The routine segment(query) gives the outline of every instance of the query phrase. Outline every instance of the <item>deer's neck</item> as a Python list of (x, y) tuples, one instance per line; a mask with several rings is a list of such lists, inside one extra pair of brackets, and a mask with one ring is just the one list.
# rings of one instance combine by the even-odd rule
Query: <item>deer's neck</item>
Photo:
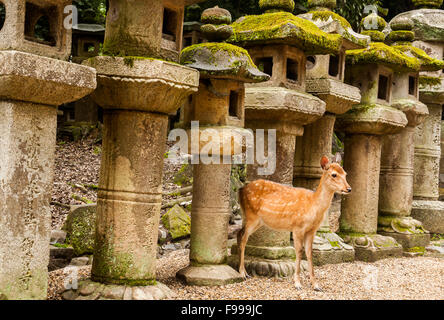
[(320, 183), (314, 194), (314, 198), (313, 205), (315, 206), (317, 215), (322, 215), (324, 214), (326, 210), (328, 210), (330, 206), (334, 196), (334, 192), (329, 188), (325, 186), (324, 181), (324, 175), (321, 179)]

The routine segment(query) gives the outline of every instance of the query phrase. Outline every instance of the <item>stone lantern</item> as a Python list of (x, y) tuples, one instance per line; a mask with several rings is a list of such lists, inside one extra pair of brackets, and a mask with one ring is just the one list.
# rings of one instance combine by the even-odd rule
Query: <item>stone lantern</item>
[[(306, 71), (307, 55), (316, 54), (339, 54), (342, 42), (342, 36), (328, 34), (322, 31), (312, 22), (293, 15), (294, 1), (260, 1), (259, 5), (265, 13), (241, 18), (233, 24), (234, 34), (228, 41), (245, 47), (258, 67), (271, 76), (270, 80), (263, 83), (246, 85), (246, 128), (256, 129), (276, 130), (276, 150), (265, 150), (269, 157), (275, 157), (276, 167), (274, 173), (260, 175), (258, 169), (265, 166), (257, 162), (247, 168), (247, 179), (251, 181), (261, 178), (289, 185), (293, 184), (293, 172), (296, 137), (304, 134), (304, 126), (319, 119), (325, 113), (325, 102), (314, 96), (306, 93)], [(253, 275), (274, 276), (288, 276), (294, 273), (294, 249), (290, 244), (290, 233), (274, 231), (263, 226), (250, 236), (245, 252), (246, 256), (245, 264), (247, 272)], [(230, 264), (237, 267), (238, 261), (237, 255), (231, 255)], [(267, 132), (264, 138), (265, 149), (269, 146)], [(232, 247), (232, 253), (237, 253), (237, 244)]]
[(196, 70), (156, 58), (171, 59), (177, 56), (179, 45), (169, 45), (172, 41), (163, 38), (163, 33), (172, 32), (176, 41), (183, 36), (178, 32), (182, 24), (181, 13), (184, 7), (184, 1), (146, 1), (110, 0), (105, 35), (105, 52), (110, 54), (89, 59), (84, 63), (97, 69), (99, 86), (92, 96), (96, 103), (104, 109), (104, 117), (102, 159), (98, 193), (94, 256), (91, 279), (80, 283), (77, 290), (65, 291), (63, 298), (84, 300), (101, 298), (118, 300), (125, 299), (149, 300), (170, 297), (172, 293), (166, 286), (156, 281), (156, 261), (158, 228), (162, 195), (162, 174), (169, 114), (177, 110), (190, 94), (197, 91), (199, 74)]
[[(241, 135), (244, 124), (244, 99), (245, 93), (244, 82), (258, 82), (268, 80), (269, 76), (259, 71), (252, 62), (247, 50), (230, 44), (210, 42), (192, 46), (184, 49), (181, 55), (181, 62), (200, 71), (201, 78), (198, 92), (184, 109), (184, 124), (189, 128), (192, 121), (199, 121), (198, 137), (202, 137), (207, 129), (215, 133), (222, 144), (212, 149), (212, 157), (216, 156), (219, 163), (203, 163), (204, 145), (192, 140), (190, 154), (197, 156), (202, 153), (200, 162), (193, 165), (193, 187), (190, 266), (177, 272), (178, 277), (193, 285), (222, 285), (242, 280), (241, 274), (226, 264), (228, 256), (227, 251), (228, 227), (230, 215), (230, 183), (231, 163), (225, 163), (224, 158), (233, 156), (242, 151), (239, 144), (236, 149), (236, 135)], [(204, 11), (202, 15), (202, 30), (206, 38), (216, 40), (225, 40), (232, 34), (231, 15), (227, 10), (216, 7)], [(192, 127), (190, 136), (194, 137)]]
[(183, 31), (183, 47), (187, 47), (192, 45), (201, 43), (206, 42), (206, 40), (201, 32), (201, 28), (202, 24), (200, 21), (201, 9), (199, 5), (195, 4), (187, 8), (189, 17), (192, 21), (184, 22)]
[[(444, 76), (442, 70), (436, 71), (421, 72), (419, 82), (420, 90), (419, 99), (427, 105), (429, 113), (424, 122), (416, 127), (415, 140), (414, 180), (412, 217), (422, 222), (425, 229), (433, 233), (444, 233), (444, 203), (439, 201), (439, 171), (441, 150), (440, 145), (442, 106), (444, 102)], [(437, 59), (442, 59), (444, 51), (444, 11), (439, 9), (443, 0), (418, 1), (412, 1), (419, 9), (403, 13), (397, 16), (392, 20), (396, 21), (402, 17), (410, 20), (414, 23), (415, 40), (413, 45), (423, 50), (429, 55)]]
[[(353, 190), (352, 194), (342, 199), (342, 205), (340, 221), (340, 234), (346, 243), (354, 245), (355, 251), (355, 260), (374, 261), (385, 257), (402, 255), (402, 248), (392, 237), (377, 235), (380, 169), (382, 139), (384, 135), (393, 134), (402, 130), (408, 122), (404, 112), (390, 106), (393, 100), (393, 83), (396, 72), (417, 72), (420, 66), (418, 60), (384, 44), (385, 35), (381, 32), (386, 26), (385, 20), (373, 14), (363, 19), (362, 26), (365, 34), (371, 36), (372, 42), (367, 49), (347, 50), (347, 62), (345, 82), (361, 88), (361, 102), (346, 113), (338, 116), (337, 128), (345, 133), (345, 149), (344, 168), (348, 175), (347, 179)], [(368, 28), (376, 25), (377, 31)]]
[[(1, 0), (0, 3), (6, 18), (0, 26), (0, 299), (46, 299), (47, 293), (50, 231), (51, 220), (50, 207), (56, 140), (57, 106), (77, 100), (93, 91), (96, 86), (96, 75), (94, 69), (62, 61), (69, 57), (71, 36), (70, 31), (61, 25), (64, 18), (63, 9), (70, 1), (41, 0), (37, 1), (13, 0)], [(34, 30), (41, 17), (45, 17), (49, 23), (47, 38), (43, 40), (35, 36)]]
[[(370, 41), (370, 37), (354, 32), (350, 24), (342, 17), (332, 11), (336, 6), (336, 1), (326, 0), (309, 1), (310, 11), (299, 16), (314, 22), (322, 30), (328, 33), (340, 34), (344, 39), (339, 54), (308, 56), (307, 61), (307, 92), (319, 97), (326, 102), (326, 113), (318, 121), (305, 126), (304, 135), (297, 138), (293, 185), (314, 190), (318, 185), (323, 172), (319, 165), (319, 159), (324, 155), (331, 155), (332, 150), (333, 132), (337, 114), (342, 114), (350, 110), (353, 105), (360, 102), (361, 97), (359, 88), (344, 83), (345, 59), (345, 50), (366, 48)], [(313, 248), (313, 258), (315, 264), (338, 263), (354, 260), (354, 250), (352, 246), (348, 245), (336, 234), (331, 232), (329, 224), (329, 214), (327, 214), (314, 241)], [(340, 212), (340, 197), (336, 196), (337, 200), (329, 211), (335, 210)]]
[[(424, 229), (421, 222), (410, 217), (412, 207), (414, 183), (413, 175), (414, 167), (414, 144), (415, 128), (422, 123), (428, 114), (427, 106), (419, 101), (419, 88), (418, 84), (419, 72), (399, 72), (394, 74), (393, 83), (393, 99), (391, 106), (405, 113), (407, 117), (408, 123), (406, 127), (396, 134), (384, 136), (382, 144), (379, 202), (378, 234), (394, 237), (407, 251), (427, 246), (431, 237)], [(430, 57), (422, 50), (411, 45), (414, 39), (413, 22), (409, 19), (401, 17), (391, 21), (390, 25), (392, 30), (388, 37), (388, 41), (392, 42), (392, 47), (409, 56), (417, 58), (420, 63), (422, 71), (440, 71), (444, 66), (444, 62)]]

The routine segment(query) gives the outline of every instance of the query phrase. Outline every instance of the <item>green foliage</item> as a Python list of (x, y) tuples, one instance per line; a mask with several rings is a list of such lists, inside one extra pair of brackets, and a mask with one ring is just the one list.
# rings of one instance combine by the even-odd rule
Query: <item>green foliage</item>
[(354, 30), (358, 30), (361, 20), (369, 14), (364, 14), (364, 10), (367, 5), (382, 5), (382, 2), (379, 0), (337, 0), (337, 6), (335, 11), (340, 15), (347, 19), (350, 23)]
[(78, 8), (79, 16), (79, 23), (101, 24), (104, 25), (106, 16), (106, 0), (74, 0), (73, 3)]

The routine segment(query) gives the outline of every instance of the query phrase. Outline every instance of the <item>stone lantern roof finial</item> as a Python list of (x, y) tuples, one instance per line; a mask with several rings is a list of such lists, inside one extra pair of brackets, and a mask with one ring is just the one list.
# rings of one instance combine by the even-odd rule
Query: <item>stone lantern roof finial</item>
[(210, 41), (223, 41), (227, 39), (233, 35), (233, 29), (230, 25), (232, 21), (232, 17), (229, 11), (225, 9), (215, 6), (215, 7), (204, 10), (201, 17), (201, 21), (203, 24), (201, 27), (201, 31), (206, 39)]
[(371, 13), (361, 21), (361, 29), (364, 30), (360, 33), (370, 36), (372, 41), (375, 42), (384, 42), (385, 38), (385, 34), (382, 31), (387, 27), (387, 23), (384, 18), (380, 17), (377, 13)]
[(443, 2), (443, 0), (412, 0), (413, 5), (418, 9), (436, 9), (440, 8)]
[(289, 12), (293, 12), (294, 10), (295, 4), (293, 0), (259, 0), (259, 6), (263, 12), (269, 13), (272, 12), (282, 12), (280, 11)]
[(308, 0), (308, 8), (312, 11), (331, 11), (336, 8), (337, 4), (337, 0)]

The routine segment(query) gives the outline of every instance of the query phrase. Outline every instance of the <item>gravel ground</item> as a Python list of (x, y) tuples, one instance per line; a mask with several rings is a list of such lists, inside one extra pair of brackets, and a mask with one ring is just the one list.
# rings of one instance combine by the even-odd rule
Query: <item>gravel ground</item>
[[(177, 293), (177, 299), (204, 300), (223, 300), (227, 299), (240, 300), (256, 299), (261, 300), (333, 300), (337, 299), (354, 300), (360, 299), (415, 300), (429, 299), (444, 300), (444, 259), (424, 257), (410, 258), (387, 259), (372, 263), (357, 262), (315, 267), (315, 271), (324, 292), (316, 292), (309, 287), (308, 275), (303, 272), (302, 277), (304, 289), (300, 291), (295, 290), (291, 278), (282, 279), (257, 277), (249, 279), (241, 283), (215, 287), (197, 287), (185, 285), (175, 278), (175, 273), (182, 268), (187, 266), (189, 262), (188, 255), (190, 250), (177, 250), (158, 260), (158, 280), (167, 285)], [(50, 279), (48, 293), (50, 299), (60, 299), (58, 292), (65, 278), (63, 270), (58, 270), (50, 273)], [(81, 267), (79, 273), (83, 278), (89, 275), (90, 267)]]

